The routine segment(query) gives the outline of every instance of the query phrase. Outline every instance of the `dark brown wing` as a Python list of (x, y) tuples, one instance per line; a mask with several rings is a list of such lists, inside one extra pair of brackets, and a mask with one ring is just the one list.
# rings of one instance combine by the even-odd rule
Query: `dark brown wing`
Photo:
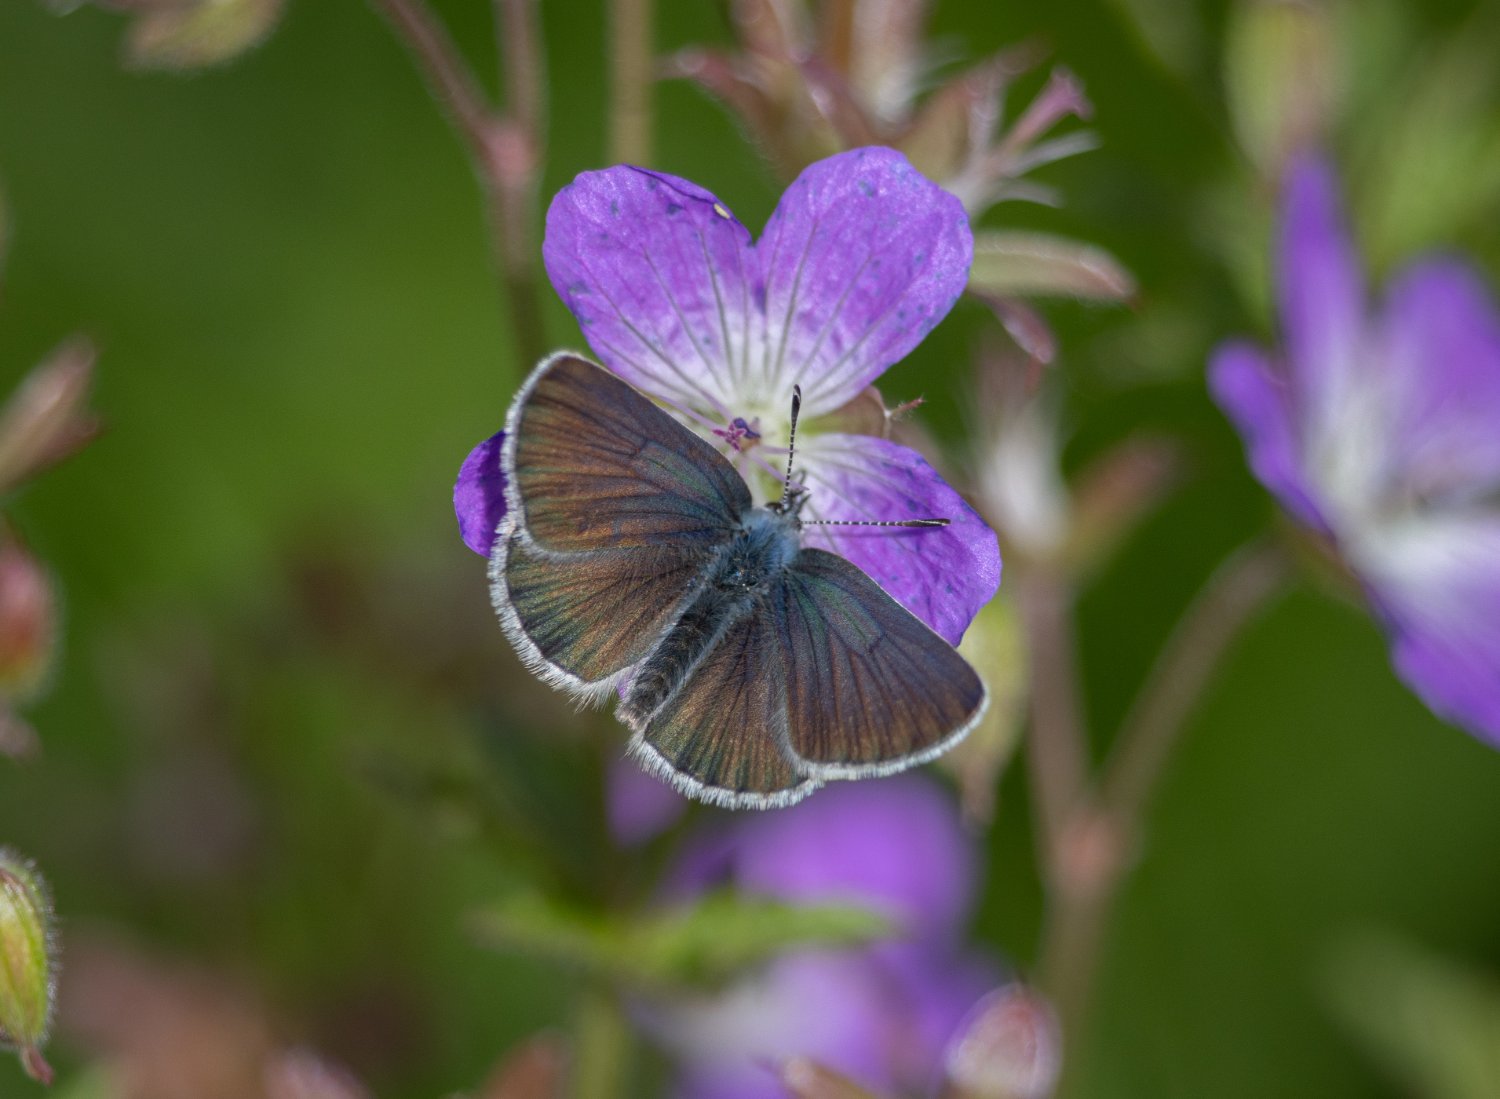
[(501, 616), (518, 648), (539, 675), (559, 686), (581, 688), (602, 682), (643, 659), (655, 646), (692, 591), (706, 564), (704, 552), (674, 546), (555, 555), (543, 551), (519, 534), (512, 534), (492, 560), (494, 595)]
[(492, 597), (509, 637), (534, 671), (551, 684), (588, 696), (603, 697), (614, 680), (649, 653), (690, 595), (715, 552), (733, 536), (751, 499), (743, 480), (720, 454), (620, 379), (585, 359), (565, 354), (546, 360), (533, 373), (512, 405), (502, 457), (509, 510), (491, 559)]
[(961, 738), (981, 716), (988, 696), (976, 673), (953, 647), (893, 599), (856, 566), (831, 552), (802, 550), (772, 594), (769, 608), (785, 658), (788, 707), (788, 743), (806, 774), (821, 779), (863, 777), (894, 772), (932, 758)]
[(507, 429), (504, 464), (512, 504), (519, 504), (519, 526), (540, 547), (561, 553), (675, 545), (717, 546), (729, 537), (752, 500), (743, 479), (717, 451), (616, 376), (587, 360), (567, 354), (551, 358), (538, 367), (516, 400)]
[(730, 808), (765, 808), (791, 804), (820, 785), (799, 772), (786, 747), (786, 667), (769, 614), (756, 610), (730, 626), (705, 658), (636, 735), (631, 747), (643, 763), (691, 796)]

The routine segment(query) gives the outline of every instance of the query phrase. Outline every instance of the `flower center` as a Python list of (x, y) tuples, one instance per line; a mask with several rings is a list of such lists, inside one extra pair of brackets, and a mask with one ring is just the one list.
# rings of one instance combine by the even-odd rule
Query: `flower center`
[(724, 428), (714, 428), (713, 433), (722, 438), (736, 451), (746, 451), (753, 447), (762, 437), (758, 431), (759, 419), (749, 422), (742, 417), (736, 417)]

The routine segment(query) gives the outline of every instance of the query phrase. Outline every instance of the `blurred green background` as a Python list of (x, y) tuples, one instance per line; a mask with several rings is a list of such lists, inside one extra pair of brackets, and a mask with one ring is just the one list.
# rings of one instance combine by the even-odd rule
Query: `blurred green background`
[[(95, 404), (109, 425), (102, 440), (28, 489), (12, 514), (64, 593), (65, 648), (50, 698), (30, 711), (45, 751), (31, 766), (0, 763), (0, 839), (35, 857), (51, 878), (66, 933), (110, 931), (165, 957), (194, 960), (252, 983), (293, 1036), (343, 1059), (390, 1099), (469, 1088), (521, 1036), (566, 1021), (571, 987), (549, 967), (480, 951), (463, 931), (463, 915), (525, 869), (528, 852), (492, 835), (482, 791), (499, 782), (527, 807), (537, 843), (575, 850), (582, 878), (600, 841), (595, 773), (581, 769), (571, 711), (522, 673), (490, 616), (482, 563), (456, 538), (449, 489), (468, 447), (496, 429), (525, 363), (513, 362), (475, 183), (459, 146), (383, 23), (357, 0), (295, 0), (269, 43), (228, 66), (195, 75), (130, 73), (119, 64), (121, 20), (88, 8), (60, 19), (30, 0), (0, 2), (0, 186), (11, 231), (0, 305), (0, 380), (8, 388), (68, 332), (86, 331), (101, 348)], [(1148, 849), (1125, 892), (1107, 956), (1079, 1094), (1095, 1099), (1401, 1096), (1337, 1020), (1328, 967), (1352, 934), (1382, 928), (1490, 973), (1500, 973), (1500, 755), (1435, 719), (1393, 679), (1379, 633), (1360, 610), (1305, 582), (1251, 626), (1201, 710), (1153, 808)], [(1103, 147), (1040, 173), (1066, 195), (1063, 210), (999, 206), (985, 224), (1043, 227), (1106, 245), (1141, 279), (1137, 308), (1048, 307), (1060, 340), (1072, 464), (1139, 430), (1183, 440), (1185, 479), (1083, 595), (1080, 632), (1092, 727), (1113, 729), (1171, 624), (1218, 559), (1275, 516), (1201, 381), (1207, 351), (1226, 334), (1268, 332), (1259, 273), (1269, 209), (1226, 129), (1222, 60), (1229, 5), (1073, 0), (1055, 5), (938, 3), (932, 33), (960, 60), (1036, 36), (1086, 84)], [(1464, 59), (1495, 11), (1456, 2), (1370, 6), (1350, 50), (1355, 103), (1336, 143), (1367, 246), (1384, 270), (1414, 249), (1462, 244), (1492, 276), (1500, 269), (1500, 219), (1494, 218), (1494, 76)], [(544, 194), (605, 159), (605, 24), (597, 3), (542, 4), (552, 113)], [(725, 112), (690, 86), (659, 88), (655, 166), (710, 186), (753, 228), (772, 208), (780, 188)], [(1033, 955), (1040, 910), (1021, 769), (1006, 776), (975, 936), (1025, 965)], [(928, 425), (958, 453), (971, 352), (989, 314), (968, 302), (881, 385), (893, 401), (926, 393)], [(661, 0), (658, 46), (728, 41), (720, 11), (697, 0)], [(1451, 154), (1474, 193), (1428, 188), (1412, 173), (1444, 164), (1423, 110), (1490, 134)], [(482, 73), (493, 71), (488, 4), (436, 4)], [(572, 319), (546, 294), (551, 342), (579, 346)], [(30, 1093), (16, 1067), (0, 1059), (0, 1096)], [(61, 1048), (63, 1081), (79, 1063)]]

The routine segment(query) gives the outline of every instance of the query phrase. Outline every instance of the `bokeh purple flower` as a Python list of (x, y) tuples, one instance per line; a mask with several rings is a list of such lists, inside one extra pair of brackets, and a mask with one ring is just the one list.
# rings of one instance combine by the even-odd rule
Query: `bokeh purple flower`
[(668, 876), (667, 895), (681, 901), (718, 886), (798, 904), (846, 904), (870, 907), (890, 920), (891, 937), (856, 950), (795, 950), (722, 991), (645, 1005), (642, 1020), (656, 1039), (673, 1053), (680, 1069), (677, 1094), (687, 1099), (778, 1099), (784, 1094), (775, 1071), (788, 1057), (806, 1057), (837, 1071), (879, 1094), (927, 1094), (941, 1067), (944, 1050), (971, 1008), (1000, 978), (995, 960), (965, 947), (963, 936), (977, 881), (977, 853), (949, 797), (928, 780), (910, 775), (828, 788), (786, 811), (726, 819), (727, 831), (699, 835)]
[[(916, 451), (877, 435), (851, 432), (841, 410), (866, 397), (874, 380), (910, 352), (949, 311), (966, 285), (973, 239), (960, 201), (922, 176), (895, 150), (873, 147), (845, 152), (809, 166), (787, 191), (758, 243), (713, 194), (681, 178), (626, 165), (582, 174), (556, 196), (549, 211), (543, 252), (547, 271), (595, 353), (608, 368), (665, 405), (727, 455), (762, 503), (781, 495), (793, 385), (801, 385), (803, 400), (797, 464), (806, 475), (807, 519), (948, 518), (944, 529), (808, 528), (806, 541), (851, 559), (913, 612), (954, 643), (999, 584), (1000, 560), (994, 532)], [(470, 455), (456, 485), (455, 505), (466, 544), (487, 555), (502, 508), (494, 438)]]
[(1361, 583), (1390, 635), (1395, 669), (1435, 712), (1500, 746), (1500, 317), (1479, 275), (1458, 260), (1426, 257), (1395, 276), (1378, 310), (1368, 304), (1360, 265), (1342, 218), (1334, 177), (1326, 164), (1304, 159), (1288, 172), (1279, 249), (1279, 302), (1285, 350), (1276, 358), (1245, 342), (1219, 348), (1210, 367), (1213, 393), (1245, 437), (1252, 469), (1293, 515), (1331, 541)]

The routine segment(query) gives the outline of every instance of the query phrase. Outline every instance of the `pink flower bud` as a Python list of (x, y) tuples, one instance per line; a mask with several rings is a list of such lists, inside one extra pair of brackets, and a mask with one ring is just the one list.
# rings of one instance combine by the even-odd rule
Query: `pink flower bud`
[(1058, 1022), (1051, 1006), (1038, 992), (1014, 982), (986, 996), (976, 1006), (947, 1053), (944, 1099), (1046, 1099), (1054, 1093), (1061, 1067), (1061, 1036)]

